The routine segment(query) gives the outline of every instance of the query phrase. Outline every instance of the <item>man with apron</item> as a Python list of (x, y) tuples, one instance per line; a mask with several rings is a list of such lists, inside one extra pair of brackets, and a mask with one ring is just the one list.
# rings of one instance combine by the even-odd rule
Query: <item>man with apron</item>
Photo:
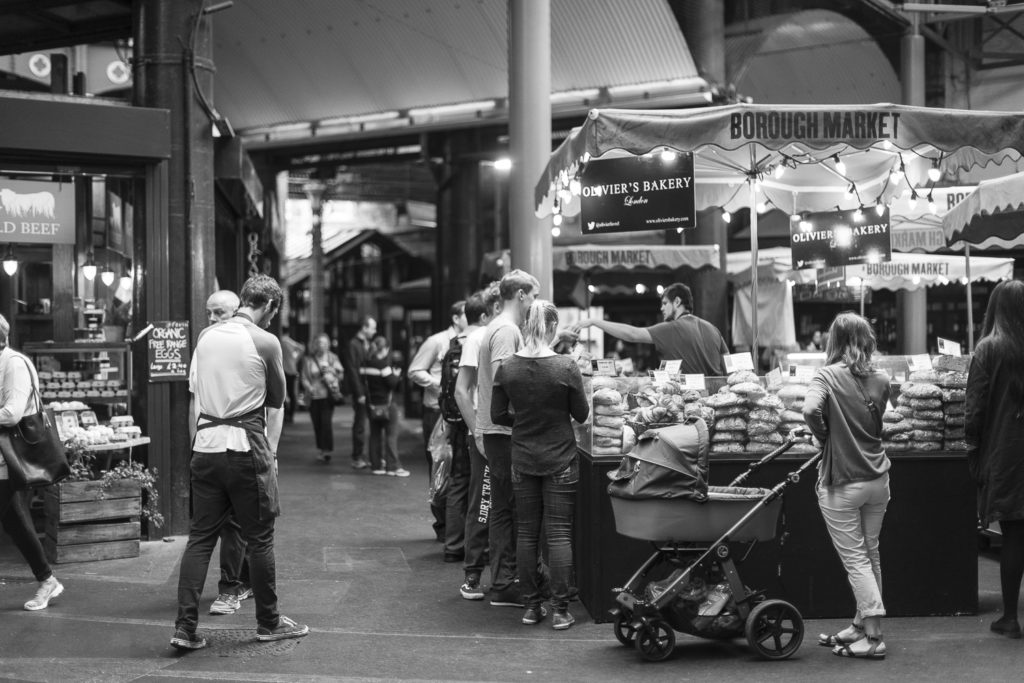
[(207, 328), (200, 334), (190, 366), (191, 415), (194, 434), (191, 464), (192, 510), (189, 539), (182, 558), (178, 587), (178, 613), (171, 645), (181, 650), (205, 648), (207, 640), (197, 633), (199, 600), (214, 547), (227, 518), (233, 513), (249, 549), (250, 575), (256, 608), (257, 640), (268, 641), (301, 637), (310, 632), (308, 628), (278, 613), (274, 548), (274, 520), (279, 513), (276, 453), (282, 427), (285, 386), (280, 341), (265, 330), (279, 309), (282, 293), (277, 281), (261, 274), (248, 279), (240, 292), (241, 306), (230, 320)]

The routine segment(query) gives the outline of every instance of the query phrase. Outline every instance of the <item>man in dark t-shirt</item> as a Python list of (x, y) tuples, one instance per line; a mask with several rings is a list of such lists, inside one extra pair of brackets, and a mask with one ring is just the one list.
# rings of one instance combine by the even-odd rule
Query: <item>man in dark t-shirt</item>
[(674, 283), (665, 289), (661, 301), (661, 312), (665, 322), (644, 328), (603, 320), (585, 319), (576, 324), (577, 330), (592, 325), (613, 336), (627, 342), (653, 344), (661, 360), (681, 360), (681, 374), (702, 374), (710, 376), (725, 376), (723, 355), (730, 352), (719, 330), (709, 322), (693, 315), (693, 299), (691, 290), (683, 283)]

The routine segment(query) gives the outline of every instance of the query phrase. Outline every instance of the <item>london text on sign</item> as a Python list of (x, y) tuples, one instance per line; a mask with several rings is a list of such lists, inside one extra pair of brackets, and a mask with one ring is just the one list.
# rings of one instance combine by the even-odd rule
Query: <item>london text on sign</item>
[(696, 227), (693, 163), (692, 154), (654, 154), (640, 157), (595, 160), (588, 163), (581, 176), (581, 217), (583, 234), (622, 232)]

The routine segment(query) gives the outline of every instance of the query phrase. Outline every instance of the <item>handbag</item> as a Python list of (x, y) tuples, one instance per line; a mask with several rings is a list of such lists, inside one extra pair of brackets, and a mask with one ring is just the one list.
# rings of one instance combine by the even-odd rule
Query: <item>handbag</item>
[(44, 409), (31, 367), (27, 359), (22, 358), (28, 366), (32, 381), (33, 395), (38, 412), (26, 415), (14, 426), (0, 429), (0, 453), (6, 462), (11, 482), (18, 489), (41, 487), (57, 483), (70, 475), (70, 470), (64, 447), (57, 432), (56, 423), (51, 410)]
[(370, 420), (377, 422), (389, 422), (391, 418), (390, 412), (392, 395), (389, 392), (387, 402), (382, 404), (368, 404), (368, 413)]

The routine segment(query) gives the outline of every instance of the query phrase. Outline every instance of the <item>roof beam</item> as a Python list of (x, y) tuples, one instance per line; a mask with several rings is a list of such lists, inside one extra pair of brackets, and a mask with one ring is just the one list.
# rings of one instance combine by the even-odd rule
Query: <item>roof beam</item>
[(119, 15), (73, 23), (68, 33), (57, 35), (51, 33), (30, 35), (22, 37), (6, 36), (0, 44), (0, 55), (15, 54), (96, 42), (100, 42), (129, 37), (131, 33), (131, 14)]

